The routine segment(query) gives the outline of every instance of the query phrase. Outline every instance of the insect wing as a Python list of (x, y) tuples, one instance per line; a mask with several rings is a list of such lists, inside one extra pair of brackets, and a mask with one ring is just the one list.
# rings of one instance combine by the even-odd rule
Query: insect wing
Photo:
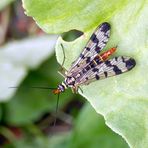
[(72, 65), (68, 73), (67, 74), (68, 76), (72, 74), (74, 72), (79, 71), (87, 64), (94, 59), (94, 58), (105, 46), (109, 38), (110, 34), (110, 24), (106, 22), (105, 22), (101, 24), (95, 31), (92, 35), (86, 46), (83, 51), (78, 58)]
[(95, 68), (91, 69), (84, 75), (78, 80), (76, 81), (76, 85), (85, 85), (90, 83), (91, 82), (109, 77), (121, 74), (128, 71), (132, 69), (136, 64), (135, 60), (133, 58), (122, 56), (118, 56), (120, 57), (116, 57), (112, 59), (106, 61), (101, 64), (96, 66)]

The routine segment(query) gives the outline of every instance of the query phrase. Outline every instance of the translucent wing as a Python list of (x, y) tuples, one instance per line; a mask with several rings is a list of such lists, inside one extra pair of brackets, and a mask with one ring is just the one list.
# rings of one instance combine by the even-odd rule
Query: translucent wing
[(121, 74), (128, 71), (132, 69), (136, 64), (135, 60), (129, 57), (121, 56), (117, 57), (116, 57), (112, 59), (106, 61), (95, 67), (91, 69), (81, 77), (80, 78), (76, 80), (75, 85), (84, 85), (88, 84), (93, 81), (102, 79), (113, 76)]
[(79, 71), (87, 64), (92, 60), (93, 60), (96, 55), (104, 48), (109, 38), (110, 34), (110, 24), (106, 22), (105, 22), (101, 24), (95, 31), (92, 35), (86, 46), (83, 51), (78, 58), (72, 65), (70, 69), (66, 75), (69, 76), (74, 72), (78, 72)]

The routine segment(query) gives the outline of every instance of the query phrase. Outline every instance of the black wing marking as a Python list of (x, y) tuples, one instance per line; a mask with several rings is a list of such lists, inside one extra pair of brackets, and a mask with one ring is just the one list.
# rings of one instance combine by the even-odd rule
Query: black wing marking
[(95, 31), (92, 35), (86, 46), (83, 51), (78, 58), (72, 65), (70, 69), (67, 74), (69, 76), (73, 73), (80, 71), (84, 66), (94, 59), (94, 58), (105, 46), (108, 41), (110, 34), (110, 24), (106, 22), (105, 22), (101, 24)]
[(78, 79), (76, 79), (75, 85), (86, 85), (96, 80), (99, 80), (109, 77), (121, 74), (128, 71), (132, 69), (136, 64), (135, 60), (133, 58), (122, 56), (118, 56), (120, 57), (116, 57), (112, 59), (108, 60), (104, 62), (99, 65), (98, 65), (92, 69), (91, 69), (81, 77)]

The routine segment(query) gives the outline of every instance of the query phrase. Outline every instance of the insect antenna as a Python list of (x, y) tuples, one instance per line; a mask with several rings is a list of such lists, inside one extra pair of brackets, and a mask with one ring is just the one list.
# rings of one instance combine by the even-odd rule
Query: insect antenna
[(63, 54), (63, 60), (61, 66), (63, 68), (65, 61), (66, 56), (65, 55), (64, 48), (63, 44), (60, 44), (62, 48)]
[(58, 73), (64, 77), (66, 77), (65, 72), (67, 72), (67, 70), (63, 67), (65, 62), (66, 56), (65, 55), (64, 48), (63, 44), (60, 44), (62, 48), (63, 54), (63, 59), (62, 63), (60, 67), (61, 67), (58, 72)]
[(56, 108), (55, 113), (55, 117), (53, 125), (55, 127), (57, 119), (58, 108), (59, 104), (59, 99), (60, 95), (59, 93), (57, 97)]
[[(33, 88), (38, 89), (48, 89), (49, 91), (49, 89), (53, 90), (57, 88), (47, 87), (38, 87), (34, 86), (36, 87), (32, 86), (30, 87), (22, 87), (25, 88), (31, 88), (35, 89)], [(21, 87), (16, 86), (14, 87), (8, 87), (11, 88), (23, 88)]]

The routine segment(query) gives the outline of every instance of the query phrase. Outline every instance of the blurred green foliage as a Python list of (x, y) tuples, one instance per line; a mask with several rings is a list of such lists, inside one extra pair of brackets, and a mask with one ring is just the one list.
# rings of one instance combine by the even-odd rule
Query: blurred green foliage
[[(8, 103), (4, 104), (5, 113), (3, 117), (4, 122), (10, 123), (14, 125), (21, 125), (29, 123), (31, 123), (39, 118), (40, 116), (49, 111), (54, 112), (55, 110), (56, 105), (57, 97), (56, 95), (53, 95), (51, 90), (33, 89), (29, 88), (29, 86), (41, 86), (54, 87), (56, 88), (58, 83), (62, 81), (62, 77), (57, 73), (58, 67), (58, 65), (56, 61), (55, 56), (50, 57), (46, 62), (41, 65), (39, 69), (30, 71), (27, 77), (21, 85), (16, 94)], [(69, 101), (70, 97), (71, 99), (73, 95), (70, 91), (67, 91), (67, 92), (60, 95), (60, 104), (59, 108)]]
[(109, 20), (115, 13), (122, 9), (127, 5), (129, 1), (127, 0), (111, 0), (109, 3), (108, 0), (85, 0), (81, 1), (79, 0), (65, 1), (55, 0), (57, 1), (41, 0), (22, 0), (23, 2), (23, 6), (25, 10), (26, 14), (34, 18), (40, 27), (47, 33), (57, 33), (62, 33), (73, 29), (77, 29), (81, 31), (85, 31), (85, 32), (91, 29), (95, 26), (101, 23), (101, 22)]
[(100, 115), (96, 114), (96, 113), (89, 104), (86, 104), (83, 108), (79, 113), (79, 115), (77, 119), (75, 119), (75, 126), (73, 130), (69, 132), (60, 133), (60, 134), (52, 136), (53, 137), (46, 137), (38, 132), (38, 130), (33, 125), (29, 128), (34, 129), (24, 136), (24, 138), (14, 142), (13, 144), (14, 148), (20, 148), (18, 147), (29, 148), (35, 148), (33, 147), (40, 148), (42, 147), (47, 148), (79, 148), (83, 147), (90, 148), (99, 148), (97, 147), (106, 148), (112, 148), (117, 147), (124, 148), (128, 148), (128, 147), (124, 140), (120, 137), (114, 133), (105, 125), (104, 120)]

